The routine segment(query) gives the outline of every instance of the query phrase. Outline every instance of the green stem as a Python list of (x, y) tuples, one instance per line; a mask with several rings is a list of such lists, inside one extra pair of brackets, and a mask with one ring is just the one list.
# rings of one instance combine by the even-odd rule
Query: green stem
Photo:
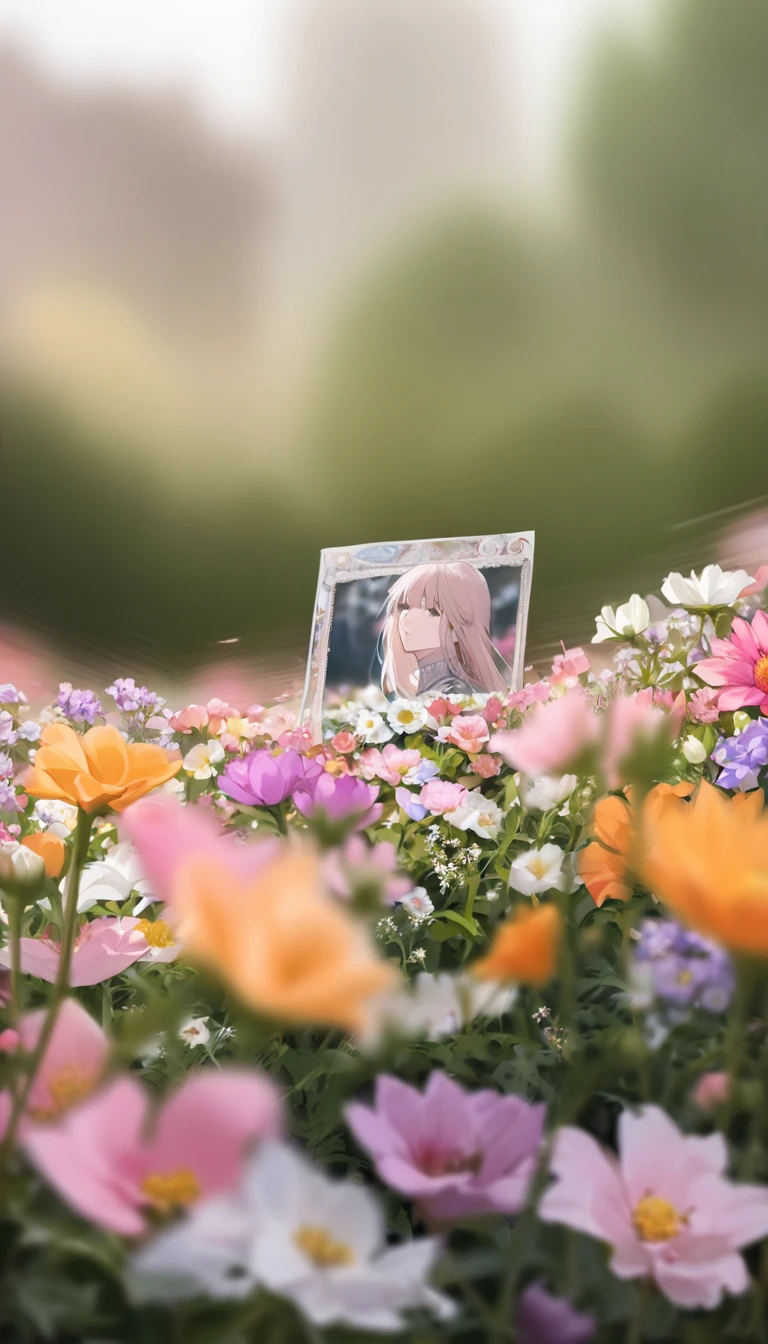
[(19, 894), (13, 894), (8, 901), (7, 905), (10, 935), (11, 971), (11, 1023), (15, 1029), (18, 1025), (21, 1009), (22, 996), (20, 958), (20, 945), (22, 921), (22, 901)]
[(77, 926), (77, 907), (81, 875), (87, 856), (92, 824), (91, 815), (79, 809), (72, 858), (67, 886), (58, 971), (49, 1000), (46, 1015), (36, 1047), (28, 1059), (26, 1081), (16, 1096), (6, 1132), (0, 1147), (0, 1162), (4, 1166), (12, 1149), (19, 1123), (53, 1032), (61, 1005), (69, 987), (71, 961)]
[(637, 1289), (635, 1310), (629, 1326), (627, 1337), (627, 1344), (640, 1344), (643, 1338), (645, 1321), (650, 1300), (650, 1293), (651, 1285), (650, 1280), (644, 1279), (639, 1284)]
[(726, 1038), (726, 1066), (728, 1077), (728, 1089), (725, 1103), (722, 1109), (720, 1126), (723, 1133), (727, 1136), (735, 1109), (735, 1094), (744, 1055), (746, 1031), (746, 1020), (754, 979), (752, 967), (743, 960), (736, 960), (736, 990)]
[(495, 1322), (493, 1330), (489, 1337), (489, 1344), (505, 1344), (516, 1336), (512, 1316), (518, 1279), (522, 1268), (523, 1254), (527, 1241), (531, 1235), (529, 1215), (535, 1208), (547, 1182), (552, 1148), (551, 1136), (542, 1146), (530, 1188), (526, 1208), (520, 1214), (509, 1241), (509, 1257), (495, 1314)]

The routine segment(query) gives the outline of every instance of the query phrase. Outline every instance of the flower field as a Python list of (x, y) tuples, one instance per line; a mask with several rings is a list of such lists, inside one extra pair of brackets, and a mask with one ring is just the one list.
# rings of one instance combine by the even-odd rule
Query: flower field
[(280, 1344), (388, 1339), (533, 1344), (768, 1341), (768, 614), (762, 610), (768, 573), (724, 572), (713, 564), (697, 576), (667, 575), (657, 596), (601, 609), (592, 648), (562, 649), (547, 676), (506, 694), (387, 700), (371, 686), (329, 706), (323, 743), (314, 743), (290, 705), (193, 704), (175, 709), (128, 677), (97, 693), (62, 683), (56, 703), (32, 710), (21, 687), (0, 684), (0, 1230), (0, 1337), (5, 1343)]

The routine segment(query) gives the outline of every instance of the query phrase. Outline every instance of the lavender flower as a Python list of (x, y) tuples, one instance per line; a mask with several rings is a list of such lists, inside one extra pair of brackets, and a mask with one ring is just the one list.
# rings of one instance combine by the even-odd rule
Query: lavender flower
[(113, 684), (106, 688), (106, 693), (112, 696), (122, 713), (136, 713), (142, 710), (153, 709), (165, 703), (156, 693), (150, 692), (146, 686), (137, 687), (134, 678), (116, 678)]
[(27, 699), (23, 692), (19, 691), (13, 683), (2, 683), (0, 686), (0, 704), (25, 704)]
[(14, 727), (14, 721), (12, 716), (8, 711), (0, 710), (0, 742), (8, 745), (12, 745), (16, 743), (18, 735)]
[(14, 813), (19, 810), (15, 789), (11, 783), (4, 781), (0, 783), (0, 812), (7, 812)]
[(729, 1004), (734, 988), (733, 968), (727, 953), (716, 943), (686, 929), (672, 920), (645, 919), (636, 948), (636, 959), (650, 968), (653, 991), (656, 998), (673, 1009), (697, 1006), (712, 1012), (722, 1012)]
[(22, 722), (18, 728), (18, 737), (27, 741), (36, 741), (40, 740), (42, 732), (41, 726), (37, 721), (29, 719)]
[(96, 717), (102, 715), (103, 711), (100, 701), (91, 690), (73, 689), (71, 683), (61, 682), (57, 702), (58, 706), (73, 723), (87, 723), (90, 727), (94, 722)]
[(714, 761), (723, 767), (717, 781), (718, 785), (723, 788), (747, 791), (758, 787), (759, 772), (768, 762), (768, 722), (762, 719), (754, 722), (740, 734), (722, 740), (711, 754)]
[(577, 1311), (567, 1300), (553, 1296), (538, 1284), (531, 1284), (517, 1301), (516, 1316), (517, 1334), (523, 1344), (584, 1344), (594, 1336), (597, 1324), (593, 1317)]
[(7, 753), (0, 753), (0, 780), (6, 780), (12, 778), (14, 767), (12, 758)]

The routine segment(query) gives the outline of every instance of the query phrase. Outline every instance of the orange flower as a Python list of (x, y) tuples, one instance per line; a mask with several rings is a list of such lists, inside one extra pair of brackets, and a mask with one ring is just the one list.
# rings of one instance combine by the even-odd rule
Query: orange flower
[(81, 737), (68, 725), (54, 722), (45, 729), (33, 765), (24, 778), (24, 788), (34, 797), (67, 801), (90, 813), (110, 810), (121, 812), (136, 800), (173, 777), (181, 767), (181, 761), (172, 761), (167, 752), (156, 745), (126, 743), (115, 726), (93, 727)]
[(647, 851), (642, 869), (643, 879), (674, 913), (698, 931), (715, 939), (731, 950), (749, 956), (768, 957), (768, 815), (762, 811), (762, 798), (731, 799), (709, 784), (703, 782), (692, 805), (667, 807), (648, 824)]
[(42, 859), (48, 876), (54, 879), (60, 876), (66, 856), (66, 847), (62, 839), (57, 835), (49, 831), (33, 833), (25, 838), (20, 842)]
[(562, 917), (556, 904), (545, 904), (533, 909), (521, 905), (497, 930), (488, 954), (472, 966), (472, 973), (480, 979), (499, 981), (509, 980), (536, 985), (544, 985), (554, 976), (562, 930)]
[[(635, 820), (632, 802), (632, 791), (628, 788), (626, 796), (610, 795), (597, 802), (592, 822), (592, 843), (577, 853), (577, 870), (598, 908), (608, 899), (627, 900), (631, 897), (634, 884), (629, 860), (635, 845)], [(645, 801), (644, 817), (651, 821), (669, 806), (671, 800), (687, 797), (693, 790), (693, 784), (682, 782), (674, 786), (667, 783), (659, 783), (648, 794)]]
[(247, 1006), (272, 1018), (293, 1022), (319, 1022), (356, 1032), (365, 1025), (367, 1000), (388, 987), (396, 972), (373, 954), (361, 927), (323, 892), (319, 861), (312, 853), (290, 850), (247, 879), (213, 853), (201, 854), (184, 862), (175, 876), (172, 903), (179, 917), (179, 937), (191, 959), (214, 970)]

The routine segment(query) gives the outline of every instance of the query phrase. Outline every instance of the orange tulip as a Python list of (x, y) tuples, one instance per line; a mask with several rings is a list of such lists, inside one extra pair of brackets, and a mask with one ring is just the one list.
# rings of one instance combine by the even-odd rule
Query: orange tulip
[(60, 877), (66, 856), (66, 847), (63, 840), (57, 835), (49, 831), (33, 833), (24, 838), (21, 843), (42, 859), (48, 876), (53, 879)]
[[(635, 857), (633, 853), (636, 844), (635, 819), (632, 803), (632, 792), (630, 788), (624, 796), (610, 795), (601, 799), (596, 806), (591, 826), (592, 843), (578, 852), (577, 859), (578, 872), (597, 906), (601, 906), (607, 899), (628, 900), (632, 894), (634, 882), (630, 859)], [(687, 797), (693, 790), (693, 785), (683, 782), (673, 786), (667, 783), (659, 783), (646, 796), (643, 817), (651, 821), (667, 807), (671, 800)]]
[(323, 892), (318, 858), (309, 853), (290, 849), (246, 880), (217, 855), (202, 853), (183, 862), (174, 878), (172, 905), (179, 918), (178, 933), (189, 958), (212, 969), (247, 1006), (270, 1017), (291, 1022), (319, 1022), (356, 1032), (365, 1025), (367, 1001), (388, 987), (395, 976), (394, 969), (374, 955), (360, 925)]
[(543, 985), (553, 978), (556, 970), (558, 953), (562, 932), (562, 915), (555, 904), (545, 904), (533, 909), (522, 906), (501, 924), (495, 934), (489, 953), (472, 966), (472, 973), (480, 979), (498, 981), (512, 980), (533, 985)]
[(667, 807), (648, 824), (647, 849), (641, 872), (644, 880), (675, 914), (699, 932), (714, 938), (732, 951), (749, 956), (768, 957), (768, 815), (762, 811), (762, 798), (732, 799), (703, 781), (692, 805)]
[(110, 811), (121, 812), (136, 800), (173, 777), (181, 767), (181, 761), (173, 761), (165, 750), (156, 745), (126, 743), (115, 726), (93, 727), (81, 737), (68, 725), (54, 722), (44, 730), (34, 763), (24, 778), (24, 787), (33, 797), (60, 800), (79, 806), (88, 813)]

